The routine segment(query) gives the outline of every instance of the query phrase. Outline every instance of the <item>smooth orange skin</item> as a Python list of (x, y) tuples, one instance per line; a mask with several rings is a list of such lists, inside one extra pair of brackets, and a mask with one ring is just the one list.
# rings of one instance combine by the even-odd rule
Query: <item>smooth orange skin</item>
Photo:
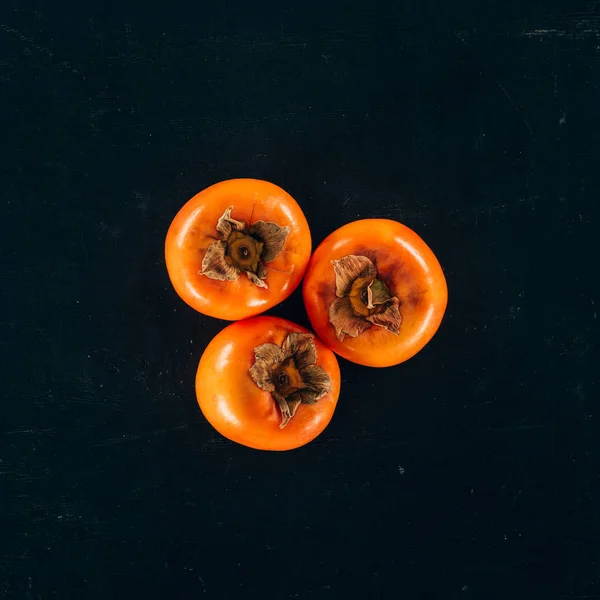
[[(303, 287), (304, 302), (312, 327), (325, 344), (342, 357), (359, 364), (374, 367), (384, 367), (396, 365), (412, 357), (428, 343), (439, 327), (446, 308), (448, 295), (446, 281), (441, 267), (434, 253), (414, 231), (398, 222), (385, 219), (366, 219), (350, 223), (333, 232), (322, 242), (314, 253), (308, 267)], [(335, 297), (335, 274), (331, 262), (351, 254), (368, 256), (375, 264), (379, 275), (388, 286), (392, 294), (399, 298), (402, 320), (398, 336), (375, 325), (355, 338), (347, 336), (343, 341), (339, 341), (329, 320), (329, 308)]]
[[(168, 273), (175, 290), (186, 303), (196, 310), (206, 315), (225, 320), (237, 320), (260, 314), (287, 298), (298, 286), (305, 272), (312, 248), (310, 230), (304, 214), (295, 200), (281, 188), (269, 182), (253, 179), (232, 179), (215, 184), (197, 194), (183, 206), (174, 219), (168, 231), (165, 244), (165, 256)], [(259, 220), (274, 222), (283, 227), (288, 225), (291, 230), (281, 253), (273, 262), (267, 263), (267, 289), (256, 287), (243, 273), (235, 281), (220, 281), (209, 278), (199, 273), (206, 249), (217, 238), (216, 223), (229, 206), (234, 206), (232, 217), (244, 221), (249, 225)]]
[(299, 406), (296, 413), (284, 429), (280, 429), (281, 417), (279, 409), (271, 394), (259, 388), (251, 378), (248, 371), (254, 362), (254, 348), (265, 343), (274, 343), (281, 346), (287, 333), (309, 333), (306, 329), (281, 318), (263, 316), (232, 323), (213, 338), (201, 357), (196, 378), (196, 394), (201, 411), (214, 428), (224, 436), (238, 443), (255, 449), (280, 451), (297, 448), (313, 440), (326, 428), (332, 418), (340, 392), (340, 370), (334, 353), (315, 337), (317, 352), (317, 364), (324, 368), (331, 380), (331, 390), (315, 404)]

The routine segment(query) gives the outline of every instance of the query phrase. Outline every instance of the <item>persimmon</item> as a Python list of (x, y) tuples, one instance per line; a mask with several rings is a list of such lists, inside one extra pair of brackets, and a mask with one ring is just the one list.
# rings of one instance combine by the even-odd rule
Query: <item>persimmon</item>
[(311, 251), (311, 236), (307, 221), (299, 205), (287, 192), (273, 183), (254, 179), (232, 179), (215, 184), (197, 194), (183, 206), (174, 219), (168, 231), (165, 244), (165, 258), (169, 277), (177, 293), (191, 307), (206, 315), (226, 320), (237, 320), (258, 314), (276, 305), (289, 296), (299, 285), (309, 260)]
[(411, 358), (429, 342), (441, 323), (447, 304), (447, 285), (442, 269), (434, 253), (413, 230), (396, 221), (384, 219), (364, 219), (347, 224), (330, 234), (315, 251), (309, 264), (303, 286), (303, 295), (306, 309), (314, 331), (334, 352), (355, 363), (376, 367), (392, 366)]
[(232, 323), (214, 337), (205, 350), (200, 360), (196, 378), (196, 394), (201, 411), (214, 428), (226, 437), (236, 442), (253, 448), (265, 450), (287, 450), (301, 446), (311, 441), (323, 431), (333, 416), (340, 390), (340, 372), (336, 357), (322, 342), (305, 329), (289, 321), (275, 317), (261, 316)]

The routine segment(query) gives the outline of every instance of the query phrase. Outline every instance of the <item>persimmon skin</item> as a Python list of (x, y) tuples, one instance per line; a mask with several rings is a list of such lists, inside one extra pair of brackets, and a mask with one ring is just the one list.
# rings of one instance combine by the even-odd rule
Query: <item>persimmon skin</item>
[[(178, 294), (189, 306), (208, 316), (232, 321), (260, 314), (287, 298), (300, 284), (308, 263), (312, 249), (309, 225), (299, 205), (287, 192), (273, 183), (254, 179), (233, 179), (217, 183), (198, 193), (183, 206), (170, 225), (165, 242), (165, 257), (168, 273), (173, 286)], [(244, 221), (249, 225), (260, 220), (276, 223), (282, 227), (289, 226), (290, 231), (281, 253), (271, 262), (267, 264), (267, 289), (257, 287), (243, 273), (234, 281), (218, 281), (200, 273), (203, 258), (207, 248), (217, 239), (216, 223), (229, 206), (233, 206), (232, 217)]]
[[(447, 305), (448, 294), (446, 281), (441, 267), (434, 253), (414, 231), (396, 221), (385, 219), (364, 219), (347, 224), (330, 234), (319, 246), (314, 253), (308, 267), (303, 286), (304, 303), (313, 329), (325, 344), (335, 352), (348, 360), (365, 366), (378, 367), (393, 366), (409, 359), (422, 349), (431, 339), (440, 325)], [(374, 326), (355, 337), (346, 336), (343, 341), (339, 340), (329, 320), (329, 307), (336, 297), (335, 276), (331, 261), (340, 259), (348, 255), (360, 255), (368, 257), (377, 267), (379, 277), (388, 285), (391, 294), (398, 297), (400, 301), (401, 322), (398, 336), (381, 327)]]
[(305, 329), (283, 318), (260, 316), (230, 324), (209, 343), (200, 360), (196, 378), (196, 393), (199, 406), (204, 416), (219, 433), (231, 440), (254, 449), (280, 451), (293, 449), (308, 443), (318, 436), (330, 422), (336, 407), (340, 391), (340, 372), (336, 356), (315, 336), (314, 340), (317, 351), (317, 365), (321, 366), (330, 377), (331, 390), (314, 404), (299, 406), (296, 413), (284, 429), (280, 428), (281, 416), (276, 402), (270, 393), (259, 388), (250, 377), (249, 370), (254, 362), (254, 348), (265, 343), (274, 343), (280, 346), (288, 333), (310, 333)]

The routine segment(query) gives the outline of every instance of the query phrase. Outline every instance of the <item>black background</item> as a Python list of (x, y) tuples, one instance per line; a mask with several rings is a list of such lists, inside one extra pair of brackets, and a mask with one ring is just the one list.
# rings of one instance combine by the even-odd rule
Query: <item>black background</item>
[[(600, 74), (600, 2), (568, 1), (356, 2), (224, 3), (63, 2), (3, 0), (0, 9), (0, 126), (2, 399), (0, 409), (0, 598), (62, 598), (485, 599), (600, 598), (600, 460), (596, 377), (598, 273), (595, 260), (599, 194)], [(199, 414), (192, 384), (202, 348), (225, 324), (196, 314), (177, 297), (168, 282), (163, 259), (163, 240), (172, 217), (190, 196), (218, 180), (242, 176), (263, 178), (281, 185), (299, 201), (310, 223), (315, 244), (340, 225), (363, 216), (391, 217), (415, 229), (436, 252), (447, 276), (451, 300), (442, 327), (424, 351), (400, 367), (374, 371), (342, 361), (342, 396), (331, 426), (311, 445), (288, 453), (264, 453), (238, 446), (220, 437)], [(270, 313), (307, 324), (299, 291)]]

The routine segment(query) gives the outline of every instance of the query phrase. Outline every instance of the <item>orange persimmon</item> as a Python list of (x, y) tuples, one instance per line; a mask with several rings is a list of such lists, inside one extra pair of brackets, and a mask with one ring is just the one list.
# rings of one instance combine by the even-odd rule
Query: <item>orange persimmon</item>
[(196, 394), (201, 411), (214, 428), (226, 437), (236, 442), (253, 448), (265, 450), (287, 450), (301, 446), (311, 441), (323, 431), (333, 416), (340, 390), (340, 372), (335, 354), (304, 328), (281, 318), (262, 316), (232, 323), (216, 335), (206, 348), (200, 360), (196, 378)]
[(412, 357), (427, 344), (439, 327), (447, 305), (447, 285), (442, 269), (434, 253), (414, 231), (396, 221), (384, 219), (366, 219), (349, 223), (329, 235), (318, 247), (311, 258), (304, 282), (303, 291), (305, 306), (314, 331), (332, 350), (350, 361), (367, 366), (380, 367), (392, 366)]
[(175, 290), (186, 303), (203, 314), (226, 320), (236, 320), (259, 314), (276, 305), (289, 296), (300, 283), (310, 257), (311, 239), (309, 227), (301, 208), (289, 194), (275, 184), (255, 179), (232, 179), (215, 184), (197, 194), (183, 206), (174, 219), (168, 231), (165, 244), (165, 256), (168, 273)]

